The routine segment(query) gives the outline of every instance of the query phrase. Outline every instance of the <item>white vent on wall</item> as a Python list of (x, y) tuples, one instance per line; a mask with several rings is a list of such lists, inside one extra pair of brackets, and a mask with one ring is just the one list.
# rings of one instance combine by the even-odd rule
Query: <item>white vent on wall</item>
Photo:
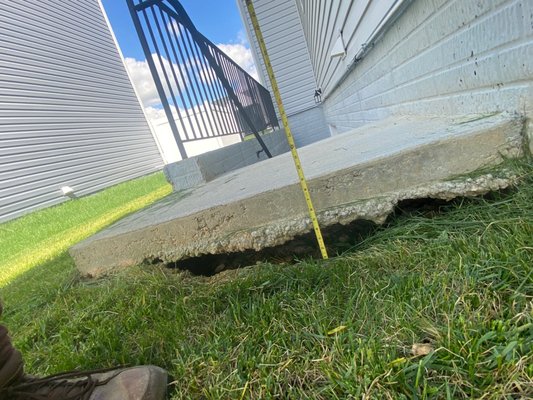
[(330, 56), (332, 58), (339, 57), (344, 58), (346, 55), (346, 49), (343, 37), (342, 31), (339, 31), (339, 36), (332, 49)]
[(61, 187), (62, 194), (67, 197), (72, 198), (76, 198), (76, 195), (74, 191), (75, 190), (68, 186), (65, 186)]

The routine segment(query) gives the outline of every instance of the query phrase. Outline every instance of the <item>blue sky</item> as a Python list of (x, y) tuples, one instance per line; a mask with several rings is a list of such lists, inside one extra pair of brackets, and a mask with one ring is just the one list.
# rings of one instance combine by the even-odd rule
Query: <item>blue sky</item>
[[(166, 159), (169, 162), (178, 160), (176, 143), (168, 124), (167, 116), (164, 110), (148, 64), (130, 15), (126, 0), (101, 0), (124, 57), (124, 63), (144, 109), (145, 113), (155, 132)], [(258, 75), (250, 48), (247, 41), (236, 0), (180, 0), (183, 6), (199, 31), (209, 39), (253, 77), (258, 79)], [(177, 110), (191, 110), (196, 113), (194, 109), (199, 103), (191, 103), (179, 96), (172, 96), (170, 107), (176, 119), (180, 115)], [(213, 142), (209, 147), (202, 141), (186, 144), (191, 154), (197, 154), (213, 149)], [(156, 57), (156, 68), (169, 68), (177, 62), (184, 63), (171, 56), (168, 60), (163, 55), (162, 60)], [(165, 89), (175, 90), (180, 84), (176, 82), (170, 82), (171, 87), (165, 86)], [(180, 68), (190, 69), (186, 62)], [(200, 96), (200, 103), (207, 99)], [(192, 126), (193, 122), (186, 122)], [(198, 101), (195, 96), (193, 101)], [(201, 75), (196, 77), (202, 79)]]
[[(236, 0), (180, 0), (182, 4), (199, 31), (202, 33), (250, 74), (257, 78), (253, 57), (246, 39)], [(160, 100), (134, 26), (125, 0), (102, 0), (103, 4), (124, 57), (126, 67), (135, 86), (149, 118), (157, 119), (161, 117), (161, 107)]]
[[(214, 43), (222, 43), (226, 44), (239, 43), (244, 29), (241, 20), (238, 8), (235, 0), (181, 0), (181, 3), (186, 10), (199, 31)], [(127, 5), (125, 0), (102, 0), (105, 9), (124, 56), (142, 60), (145, 58), (132, 22)]]

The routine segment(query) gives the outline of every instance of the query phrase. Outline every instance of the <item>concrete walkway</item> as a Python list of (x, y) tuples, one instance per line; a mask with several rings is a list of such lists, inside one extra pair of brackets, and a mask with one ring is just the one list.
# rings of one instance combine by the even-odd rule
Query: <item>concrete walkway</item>
[[(509, 180), (484, 174), (474, 179), (453, 179), (458, 176), (501, 161), (503, 156), (513, 157), (521, 154), (523, 122), (521, 118), (505, 115), (493, 115), (468, 120), (454, 121), (439, 119), (391, 119), (363, 127), (302, 148), (299, 152), (321, 226), (364, 219), (382, 223), (400, 200), (431, 197), (447, 199), (462, 195), (477, 195), (509, 186)], [(176, 193), (141, 211), (122, 220), (110, 227), (73, 247), (70, 252), (83, 275), (95, 276), (157, 258), (168, 262), (201, 255), (242, 251), (248, 249), (260, 249), (285, 243), (296, 236), (313, 230), (290, 154), (285, 154), (230, 173), (189, 191)]]

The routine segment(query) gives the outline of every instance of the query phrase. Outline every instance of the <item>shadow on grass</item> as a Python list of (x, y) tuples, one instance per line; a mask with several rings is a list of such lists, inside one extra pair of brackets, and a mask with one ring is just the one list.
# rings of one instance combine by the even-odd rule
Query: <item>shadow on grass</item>
[(1, 290), (1, 299), (4, 305), (4, 318), (11, 319), (13, 315), (26, 318), (30, 315), (38, 314), (39, 310), (52, 302), (66, 290), (76, 282), (78, 278), (78, 274), (73, 260), (66, 251), (56, 257), (25, 272), (14, 279)]
[[(354, 249), (326, 262), (309, 259), (290, 266), (266, 264), (257, 267), (223, 272), (212, 277), (194, 277), (190, 274), (147, 265), (132, 268), (99, 281), (78, 280), (71, 258), (65, 253), (17, 279), (2, 292), (8, 303), (7, 320), (32, 372), (43, 374), (76, 368), (95, 368), (123, 364), (157, 363), (179, 379), (173, 391), (174, 398), (240, 399), (246, 386), (246, 398), (297, 398), (302, 399), (365, 398), (529, 398), (532, 392), (533, 360), (532, 276), (533, 184), (530, 167), (519, 189), (484, 199), (462, 200), (426, 209), (405, 204), (386, 228), (377, 228)], [(428, 342), (434, 350), (423, 358), (410, 355), (412, 343)]]

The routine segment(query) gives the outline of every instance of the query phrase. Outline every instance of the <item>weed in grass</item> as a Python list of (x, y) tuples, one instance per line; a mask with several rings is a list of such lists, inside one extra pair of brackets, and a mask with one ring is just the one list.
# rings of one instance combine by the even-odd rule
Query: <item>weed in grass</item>
[[(470, 398), (499, 399), (532, 398), (533, 390), (533, 164), (525, 159), (511, 167), (522, 179), (517, 189), (487, 198), (465, 199), (440, 206), (440, 213), (400, 213), (351, 250), (325, 262), (308, 258), (293, 265), (264, 264), (204, 277), (151, 265), (139, 266), (98, 281), (79, 280), (69, 256), (64, 253), (22, 275), (1, 290), (6, 302), (6, 321), (25, 356), (30, 372), (50, 373), (73, 368), (92, 368), (123, 364), (153, 363), (167, 368), (176, 379), (171, 392), (174, 399), (265, 399), (274, 398), (313, 399), (453, 399)], [(430, 344), (428, 354), (412, 355), (412, 344)]]

